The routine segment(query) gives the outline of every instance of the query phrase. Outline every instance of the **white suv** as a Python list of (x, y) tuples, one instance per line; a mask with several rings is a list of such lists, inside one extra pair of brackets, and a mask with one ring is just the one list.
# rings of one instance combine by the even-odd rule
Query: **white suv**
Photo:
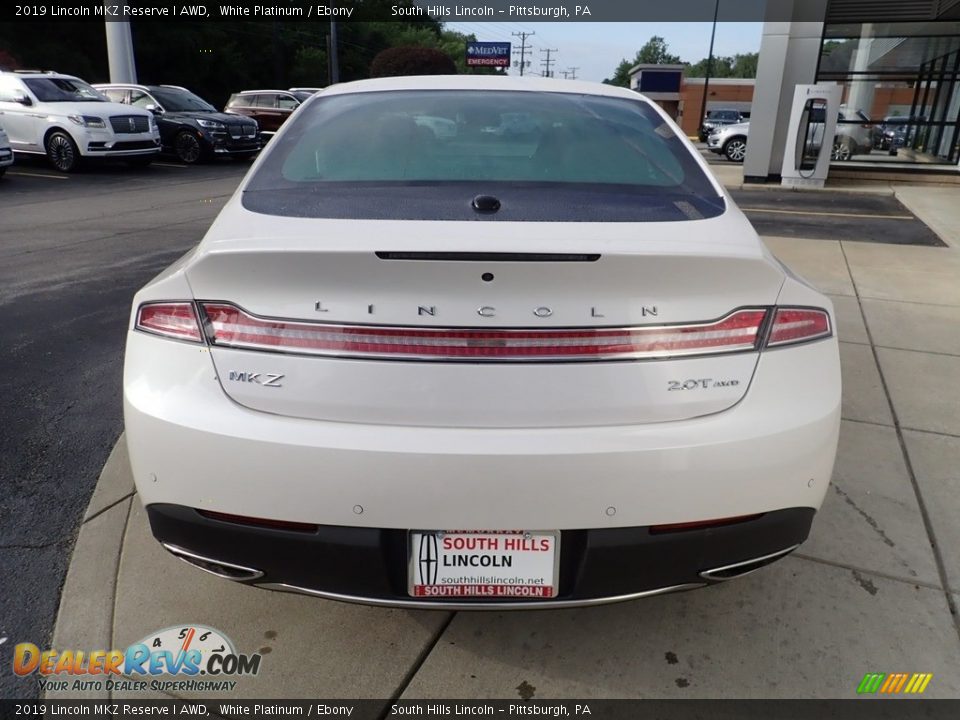
[(8, 167), (13, 164), (14, 159), (8, 136), (2, 127), (0, 127), (0, 177), (2, 177)]
[(155, 119), (150, 112), (111, 102), (89, 85), (76, 77), (50, 72), (0, 72), (0, 121), (7, 131), (13, 151), (31, 154), (45, 154), (54, 167), (63, 172), (73, 172), (86, 157), (122, 158), (132, 165), (148, 165), (160, 150), (160, 137)]

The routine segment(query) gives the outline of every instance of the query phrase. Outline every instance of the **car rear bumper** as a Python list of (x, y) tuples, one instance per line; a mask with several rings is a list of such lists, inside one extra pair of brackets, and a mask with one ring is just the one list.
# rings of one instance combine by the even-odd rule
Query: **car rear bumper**
[(403, 607), (458, 609), (562, 607), (608, 603), (700, 587), (747, 574), (786, 555), (806, 539), (815, 513), (812, 508), (791, 508), (771, 512), (754, 519), (718, 527), (658, 533), (646, 527), (569, 530), (561, 532), (557, 597), (546, 600), (422, 599), (408, 595), (409, 532), (403, 529), (320, 526), (314, 533), (253, 527), (204, 517), (192, 508), (168, 504), (151, 504), (146, 508), (155, 537), (177, 557), (219, 576), (274, 590), (298, 592), (330, 599)]
[(701, 521), (799, 507), (820, 508), (831, 475), (839, 430), (840, 384), (838, 349), (835, 338), (788, 349), (763, 352), (746, 396), (731, 410), (687, 420), (635, 425), (576, 427), (496, 428), (403, 426), (308, 420), (255, 411), (236, 404), (223, 392), (206, 347), (163, 339), (133, 331), (128, 336), (124, 383), (126, 433), (134, 477), (143, 503), (177, 505), (224, 513), (324, 525), (400, 529), (522, 529), (555, 530), (630, 527)]

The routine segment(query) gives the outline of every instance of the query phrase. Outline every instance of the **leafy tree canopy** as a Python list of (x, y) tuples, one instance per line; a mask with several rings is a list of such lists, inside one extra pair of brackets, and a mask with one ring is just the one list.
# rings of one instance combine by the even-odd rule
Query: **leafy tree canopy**
[[(687, 64), (686, 76), (691, 77), (705, 77), (707, 70), (708, 59), (705, 58), (693, 64), (685, 62), (678, 56), (669, 52), (669, 47), (664, 38), (660, 36), (653, 36), (640, 48), (633, 60), (623, 59), (616, 68), (612, 77), (605, 79), (605, 83), (629, 88), (629, 71), (638, 64)], [(711, 77), (726, 78), (756, 78), (758, 53), (745, 53), (727, 57), (714, 57), (711, 73)]]
[(682, 62), (679, 56), (670, 53), (665, 39), (660, 36), (652, 36), (638, 51), (631, 62), (624, 58), (617, 67), (612, 78), (605, 79), (604, 83), (625, 87), (629, 87), (629, 70), (639, 64), (678, 64)]

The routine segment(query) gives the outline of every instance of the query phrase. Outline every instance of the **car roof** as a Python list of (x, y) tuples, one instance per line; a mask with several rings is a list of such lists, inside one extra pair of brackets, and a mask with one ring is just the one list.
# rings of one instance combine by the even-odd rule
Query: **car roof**
[(280, 93), (289, 94), (293, 91), (282, 89), (259, 89), (255, 90), (243, 90), (235, 93), (241, 95), (245, 94), (268, 93)]
[(0, 70), (0, 74), (5, 74), (27, 79), (34, 78), (58, 78), (78, 80), (83, 81), (78, 77), (64, 73), (53, 71), (34, 70), (20, 71), (4, 71)]
[(599, 96), (649, 100), (635, 91), (622, 87), (581, 80), (562, 80), (553, 78), (473, 75), (437, 75), (433, 76), (408, 76), (370, 79), (332, 85), (320, 91), (317, 95), (329, 95), (397, 90), (472, 90), (571, 93)]
[(143, 90), (164, 89), (175, 89), (189, 92), (187, 89), (181, 86), (165, 84), (150, 84), (150, 85), (134, 83), (95, 83), (92, 87), (101, 88), (134, 88)]

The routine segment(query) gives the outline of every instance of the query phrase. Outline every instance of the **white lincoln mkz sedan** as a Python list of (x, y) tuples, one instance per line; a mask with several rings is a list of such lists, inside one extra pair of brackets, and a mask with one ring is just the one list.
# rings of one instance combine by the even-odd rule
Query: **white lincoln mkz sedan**
[(790, 553), (806, 539), (831, 478), (840, 416), (840, 369), (832, 303), (775, 259), (675, 124), (653, 103), (627, 89), (574, 81), (445, 76), (373, 80), (332, 86), (305, 102), (270, 143), (198, 246), (142, 289), (134, 299), (125, 359), (125, 420), (134, 477), (156, 538), (174, 555), (216, 575), (266, 588), (393, 606), (481, 608), (583, 606), (697, 587), (743, 575)]

